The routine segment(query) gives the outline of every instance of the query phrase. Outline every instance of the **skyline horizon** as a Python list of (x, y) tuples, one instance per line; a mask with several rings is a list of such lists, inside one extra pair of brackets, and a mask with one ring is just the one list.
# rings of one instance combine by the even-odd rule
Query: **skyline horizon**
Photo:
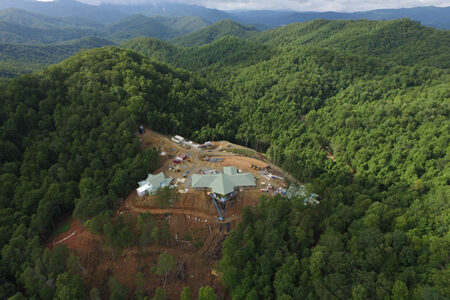
[[(450, 6), (450, 1), (444, 0), (403, 0), (392, 3), (395, 5), (386, 5), (386, 2), (376, 0), (365, 6), (365, 3), (354, 0), (340, 0), (336, 1), (322, 0), (281, 0), (281, 4), (274, 7), (271, 1), (266, 0), (260, 1), (242, 0), (244, 1), (234, 0), (223, 1), (213, 0), (171, 0), (167, 1), (151, 0), (135, 0), (131, 1), (123, 0), (70, 0), (77, 2), (98, 7), (105, 5), (135, 6), (144, 5), (152, 5), (157, 6), (161, 5), (174, 4), (190, 5), (227, 12), (263, 11), (296, 12), (323, 12), (350, 13), (380, 10), (405, 9), (432, 7), (444, 8)], [(32, 0), (29, 2), (36, 2), (47, 3), (65, 1), (63, 0)], [(319, 4), (329, 3), (325, 6)], [(300, 8), (301, 4), (305, 7)], [(351, 8), (346, 6), (353, 6)]]

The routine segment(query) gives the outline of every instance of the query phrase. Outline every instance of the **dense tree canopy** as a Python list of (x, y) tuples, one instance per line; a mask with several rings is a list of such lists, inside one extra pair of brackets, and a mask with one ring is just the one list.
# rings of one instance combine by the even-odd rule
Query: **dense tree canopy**
[(244, 221), (225, 242), (221, 264), (225, 284), (231, 291), (233, 299), (351, 299), (381, 299), (389, 297), (393, 299), (439, 299), (450, 293), (448, 286), (448, 249), (450, 245), (448, 218), (450, 212), (449, 195), (450, 95), (448, 71), (418, 65), (406, 68), (375, 58), (353, 55), (315, 47), (296, 47), (284, 49), (267, 61), (233, 71), (231, 76), (220, 77), (216, 74), (206, 74), (207, 78), (228, 92), (229, 100), (223, 103), (224, 115), (239, 111), (234, 120), (226, 119), (215, 128), (216, 134), (266, 152), (270, 158), (303, 182), (322, 197), (317, 207), (305, 207), (302, 199), (277, 199), (262, 202), (255, 211), (244, 214)]
[[(285, 32), (283, 36), (268, 32), (249, 40), (225, 37), (205, 46), (184, 48), (153, 40), (139, 39), (122, 45), (173, 65), (195, 71), (203, 80), (187, 72), (154, 62), (133, 51), (110, 48), (82, 52), (60, 64), (38, 73), (7, 82), (0, 87), (1, 187), (0, 195), (1, 297), (27, 295), (48, 298), (80, 295), (79, 277), (69, 266), (67, 250), (43, 251), (38, 240), (48, 234), (60, 216), (70, 213), (83, 220), (91, 218), (91, 226), (104, 233), (111, 245), (121, 248), (129, 245), (127, 230), (121, 219), (111, 223), (101, 221), (117, 200), (126, 195), (144, 173), (155, 168), (158, 156), (154, 150), (142, 151), (134, 133), (137, 124), (143, 123), (155, 130), (201, 139), (217, 137), (247, 145), (263, 152), (320, 197), (320, 204), (306, 207), (302, 198), (262, 199), (256, 208), (243, 210), (243, 220), (225, 241), (220, 265), (224, 283), (234, 299), (442, 299), (450, 294), (448, 265), (450, 197), (450, 76), (445, 62), (448, 55), (448, 31), (430, 31), (414, 22), (403, 20), (388, 22), (348, 21), (327, 22), (321, 21), (283, 27), (275, 32)], [(142, 245), (159, 241), (160, 231), (149, 216), (141, 216), (137, 221), (138, 232), (134, 238)], [(110, 293), (121, 296), (124, 292), (111, 278)], [(206, 286), (201, 294), (207, 299), (216, 297)], [(407, 52), (398, 46), (416, 44), (418, 48)], [(340, 34), (342, 43), (332, 37)], [(361, 39), (353, 38), (359, 31)]]
[[(135, 134), (137, 124), (143, 122), (162, 132), (176, 131), (188, 136), (210, 120), (210, 126), (215, 126), (213, 107), (217, 100), (216, 92), (187, 72), (173, 70), (165, 65), (154, 63), (136, 53), (115, 48), (106, 48), (81, 53), (62, 63), (37, 74), (25, 76), (3, 84), (0, 89), (1, 182), (0, 209), (1, 254), (2, 258), (0, 299), (15, 292), (14, 281), (30, 297), (39, 293), (54, 295), (75, 293), (70, 287), (60, 290), (51, 288), (47, 291), (38, 291), (45, 285), (39, 286), (40, 282), (32, 279), (37, 276), (44, 281), (51, 278), (58, 283), (71, 281), (76, 288), (78, 279), (72, 275), (55, 278), (59, 274), (65, 272), (65, 264), (58, 263), (54, 266), (63, 268), (54, 272), (49, 268), (41, 268), (39, 238), (45, 238), (61, 218), (71, 213), (77, 218), (85, 220), (113, 207), (120, 197), (126, 196), (138, 180), (158, 166), (158, 153), (154, 150), (141, 151), (141, 146)], [(115, 239), (119, 246), (127, 245), (127, 240)]]
[(0, 43), (0, 80), (17, 77), (22, 74), (30, 73), (34, 71), (38, 71), (44, 67), (57, 63), (72, 56), (81, 49), (88, 49), (106, 46), (115, 44), (112, 42), (101, 38), (93, 37), (85, 37), (87, 38), (78, 39), (62, 43), (47, 45), (22, 45), (7, 43)]
[[(213, 135), (264, 151), (272, 159), (322, 197), (318, 207), (304, 207), (302, 199), (280, 199), (261, 203), (256, 211), (248, 213), (246, 219), (226, 241), (221, 265), (225, 283), (236, 299), (284, 298), (288, 299), (319, 298), (331, 299), (404, 298), (424, 299), (448, 296), (448, 248), (450, 244), (447, 218), (450, 212), (448, 186), (450, 182), (449, 158), (450, 96), (447, 59), (449, 43), (448, 32), (425, 29), (416, 23), (403, 20), (388, 22), (346, 21), (319, 21), (288, 26), (256, 36), (252, 40), (261, 44), (238, 59), (231, 59), (253, 43), (235, 38), (224, 38), (209, 45), (181, 50), (162, 44), (152, 48), (156, 51), (176, 50), (163, 58), (169, 63), (196, 71), (228, 96), (220, 105), (222, 119), (215, 128), (204, 127), (199, 135), (205, 137)], [(408, 52), (402, 49), (408, 44), (414, 44)], [(229, 59), (235, 63), (223, 63)]]

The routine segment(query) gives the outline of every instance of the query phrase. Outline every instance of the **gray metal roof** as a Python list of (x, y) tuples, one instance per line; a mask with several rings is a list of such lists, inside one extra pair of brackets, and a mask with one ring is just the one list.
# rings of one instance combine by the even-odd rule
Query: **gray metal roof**
[(255, 186), (255, 180), (252, 174), (248, 173), (237, 173), (237, 169), (234, 167), (224, 167), (224, 173), (212, 175), (212, 174), (205, 175), (197, 174), (192, 174), (192, 188), (211, 188), (212, 192), (217, 193), (222, 195), (226, 195), (234, 191), (235, 187), (250, 186)]
[(148, 174), (147, 181), (149, 184), (155, 187), (160, 187), (163, 182), (164, 182), (165, 178), (165, 176), (163, 172), (161, 172), (155, 175), (151, 174)]
[(224, 174), (231, 175), (238, 174), (237, 172), (237, 168), (233, 166), (228, 166), (230, 167), (223, 167)]

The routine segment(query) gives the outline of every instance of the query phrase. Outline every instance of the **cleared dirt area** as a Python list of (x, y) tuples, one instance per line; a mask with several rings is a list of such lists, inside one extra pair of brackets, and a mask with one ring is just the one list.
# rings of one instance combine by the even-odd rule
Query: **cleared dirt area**
[[(201, 171), (210, 170), (221, 171), (224, 166), (234, 166), (243, 172), (250, 172), (257, 180), (257, 189), (265, 188), (269, 182), (274, 189), (282, 188), (286, 188), (288, 182), (275, 178), (266, 178), (261, 175), (260, 171), (250, 167), (253, 165), (262, 168), (269, 166), (268, 173), (284, 178), (290, 176), (284, 173), (282, 169), (275, 165), (268, 162), (264, 155), (257, 152), (251, 149), (225, 141), (212, 142), (212, 147), (208, 149), (200, 149), (193, 147), (184, 147), (174, 142), (168, 137), (147, 129), (145, 133), (139, 136), (143, 148), (152, 147), (159, 149), (161, 153), (166, 153), (166, 155), (162, 156), (163, 164), (155, 173), (163, 171), (166, 176), (174, 178), (177, 187), (181, 192), (190, 189), (190, 175)], [(228, 151), (231, 149), (242, 149), (254, 152), (259, 159), (250, 157), (240, 156)], [(184, 160), (179, 164), (174, 164), (173, 159), (185, 153), (190, 160)], [(209, 159), (223, 159), (223, 161), (213, 162), (209, 160), (205, 160), (205, 157)], [(187, 171), (189, 173), (185, 179), (183, 177)], [(178, 179), (186, 181), (177, 183)], [(265, 185), (260, 185), (263, 181)]]
[[(121, 254), (106, 245), (104, 238), (94, 234), (82, 227), (78, 221), (74, 220), (71, 224), (76, 233), (63, 242), (70, 249), (74, 250), (80, 259), (81, 273), (85, 279), (87, 291), (94, 287), (99, 288), (105, 300), (107, 296), (107, 281), (112, 274), (132, 292), (135, 288), (136, 273), (141, 272), (144, 276), (144, 287), (148, 296), (154, 296), (154, 290), (163, 285), (163, 279), (152, 271), (156, 267), (158, 256), (162, 251), (167, 251), (175, 257), (179, 271), (170, 273), (165, 289), (168, 299), (179, 299), (180, 291), (186, 286), (190, 286), (194, 294), (197, 295), (199, 287), (206, 285), (212, 286), (219, 294), (224, 295), (225, 291), (218, 280), (210, 272), (219, 257), (215, 250), (221, 243), (225, 237), (224, 233), (219, 231), (218, 226), (212, 226), (211, 230), (202, 223), (186, 220), (184, 215), (173, 215), (169, 222), (171, 231), (175, 231), (182, 226), (186, 227), (186, 231), (182, 233), (171, 233), (171, 240), (169, 245), (163, 244), (149, 246), (144, 248), (138, 247), (132, 247), (124, 249)], [(63, 234), (54, 240), (64, 239)], [(184, 239), (189, 237), (189, 241)]]
[[(199, 287), (207, 285), (212, 286), (220, 298), (229, 298), (219, 279), (211, 273), (220, 258), (222, 243), (228, 233), (240, 220), (243, 207), (256, 205), (263, 191), (269, 195), (287, 186), (287, 181), (275, 177), (283, 177), (282, 172), (278, 167), (267, 162), (263, 155), (257, 153), (256, 157), (261, 159), (239, 156), (222, 150), (233, 148), (244, 148), (224, 141), (214, 142), (210, 149), (187, 148), (173, 142), (170, 138), (147, 129), (145, 133), (138, 136), (143, 148), (152, 147), (157, 148), (162, 154), (162, 165), (154, 174), (162, 172), (168, 177), (173, 177), (178, 193), (176, 202), (163, 208), (154, 196), (138, 197), (134, 190), (116, 211), (114, 216), (129, 215), (134, 218), (143, 213), (150, 213), (160, 222), (166, 222), (169, 226), (170, 236), (166, 243), (152, 244), (146, 247), (132, 247), (124, 249), (120, 254), (108, 246), (103, 236), (94, 234), (82, 226), (78, 220), (69, 219), (71, 229), (51, 239), (48, 247), (54, 247), (55, 243), (64, 244), (75, 251), (80, 258), (81, 272), (84, 277), (87, 290), (96, 287), (100, 289), (104, 297), (108, 297), (107, 286), (107, 279), (113, 275), (131, 291), (136, 289), (136, 273), (141, 272), (144, 276), (145, 295), (153, 297), (155, 289), (163, 286), (163, 278), (155, 274), (154, 270), (160, 253), (167, 251), (174, 256), (177, 262), (175, 270), (171, 272), (165, 288), (168, 299), (179, 299), (180, 293), (184, 286), (189, 286), (193, 293), (193, 298), (197, 297)], [(242, 189), (233, 199), (227, 202), (226, 209), (222, 211), (225, 221), (218, 221), (219, 214), (213, 202), (204, 190), (193, 190), (190, 185), (190, 175), (197, 173), (214, 170), (220, 172), (224, 166), (234, 166), (242, 172), (250, 172), (257, 179), (255, 187)], [(174, 158), (184, 153), (188, 159), (177, 164), (173, 163)], [(216, 162), (205, 160), (205, 156), (220, 160)], [(266, 191), (269, 182), (273, 189)], [(269, 173), (276, 176), (268, 178)]]

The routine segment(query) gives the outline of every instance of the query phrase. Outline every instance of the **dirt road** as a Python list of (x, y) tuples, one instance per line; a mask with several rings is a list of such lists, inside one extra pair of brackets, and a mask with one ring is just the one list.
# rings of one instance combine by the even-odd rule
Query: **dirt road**
[(132, 206), (134, 207), (131, 210), (132, 212), (145, 213), (147, 212), (153, 215), (170, 214), (179, 214), (183, 215), (190, 216), (193, 218), (196, 217), (202, 220), (202, 221), (206, 220), (211, 223), (216, 221), (217, 220), (210, 215), (204, 212), (196, 210), (180, 208), (144, 208)]

